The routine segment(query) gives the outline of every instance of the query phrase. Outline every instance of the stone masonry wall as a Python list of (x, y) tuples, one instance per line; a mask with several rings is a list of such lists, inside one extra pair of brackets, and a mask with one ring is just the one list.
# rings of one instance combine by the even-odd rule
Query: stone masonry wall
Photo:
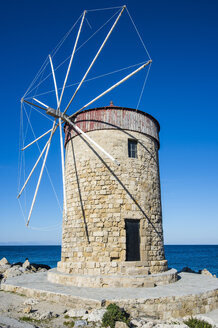
[[(120, 274), (125, 275), (142, 275), (167, 271), (167, 262), (164, 256), (162, 222), (158, 156), (158, 142), (150, 136), (141, 133), (124, 130), (107, 130), (88, 131), (89, 136), (119, 161), (119, 167), (93, 146), (89, 146), (80, 136), (73, 137), (66, 145), (66, 187), (68, 215), (68, 220), (63, 222), (62, 253), (61, 260), (58, 264), (58, 271), (66, 273), (96, 275)], [(126, 240), (125, 219), (140, 219), (140, 261), (132, 262), (126, 261)], [(138, 158), (128, 158), (128, 139), (138, 139), (137, 148)]]

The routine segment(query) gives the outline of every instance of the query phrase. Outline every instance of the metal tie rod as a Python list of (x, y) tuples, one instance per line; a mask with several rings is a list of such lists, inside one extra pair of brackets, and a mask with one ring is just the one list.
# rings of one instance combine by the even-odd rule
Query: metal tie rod
[(88, 140), (93, 144), (102, 152), (117, 165), (119, 166), (120, 164), (116, 159), (107, 152), (99, 145), (92, 139), (83, 131), (77, 126), (73, 123), (71, 121), (68, 117), (64, 116), (64, 120), (74, 127), (74, 129), (78, 131), (80, 133)]

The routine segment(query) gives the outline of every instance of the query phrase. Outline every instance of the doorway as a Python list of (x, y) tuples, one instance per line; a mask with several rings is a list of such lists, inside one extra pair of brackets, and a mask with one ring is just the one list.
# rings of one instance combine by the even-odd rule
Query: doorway
[(140, 226), (140, 220), (132, 219), (125, 219), (126, 239), (126, 261), (140, 261), (140, 236), (139, 232)]

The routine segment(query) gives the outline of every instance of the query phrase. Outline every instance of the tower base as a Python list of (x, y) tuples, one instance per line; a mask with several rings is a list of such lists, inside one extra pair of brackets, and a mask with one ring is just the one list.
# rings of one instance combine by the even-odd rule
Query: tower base
[(87, 287), (91, 287), (96, 288), (100, 287), (104, 288), (113, 287), (118, 288), (122, 287), (129, 288), (144, 287), (146, 288), (173, 283), (177, 281), (177, 270), (171, 269), (161, 273), (146, 275), (88, 275), (70, 274), (59, 272), (56, 268), (48, 271), (47, 277), (49, 282), (60, 284), (68, 286)]

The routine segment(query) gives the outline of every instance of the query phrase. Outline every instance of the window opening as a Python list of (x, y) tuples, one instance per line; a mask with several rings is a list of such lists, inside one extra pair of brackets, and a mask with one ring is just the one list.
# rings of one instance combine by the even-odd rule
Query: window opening
[(132, 139), (128, 139), (128, 156), (131, 158), (137, 158), (137, 141)]

